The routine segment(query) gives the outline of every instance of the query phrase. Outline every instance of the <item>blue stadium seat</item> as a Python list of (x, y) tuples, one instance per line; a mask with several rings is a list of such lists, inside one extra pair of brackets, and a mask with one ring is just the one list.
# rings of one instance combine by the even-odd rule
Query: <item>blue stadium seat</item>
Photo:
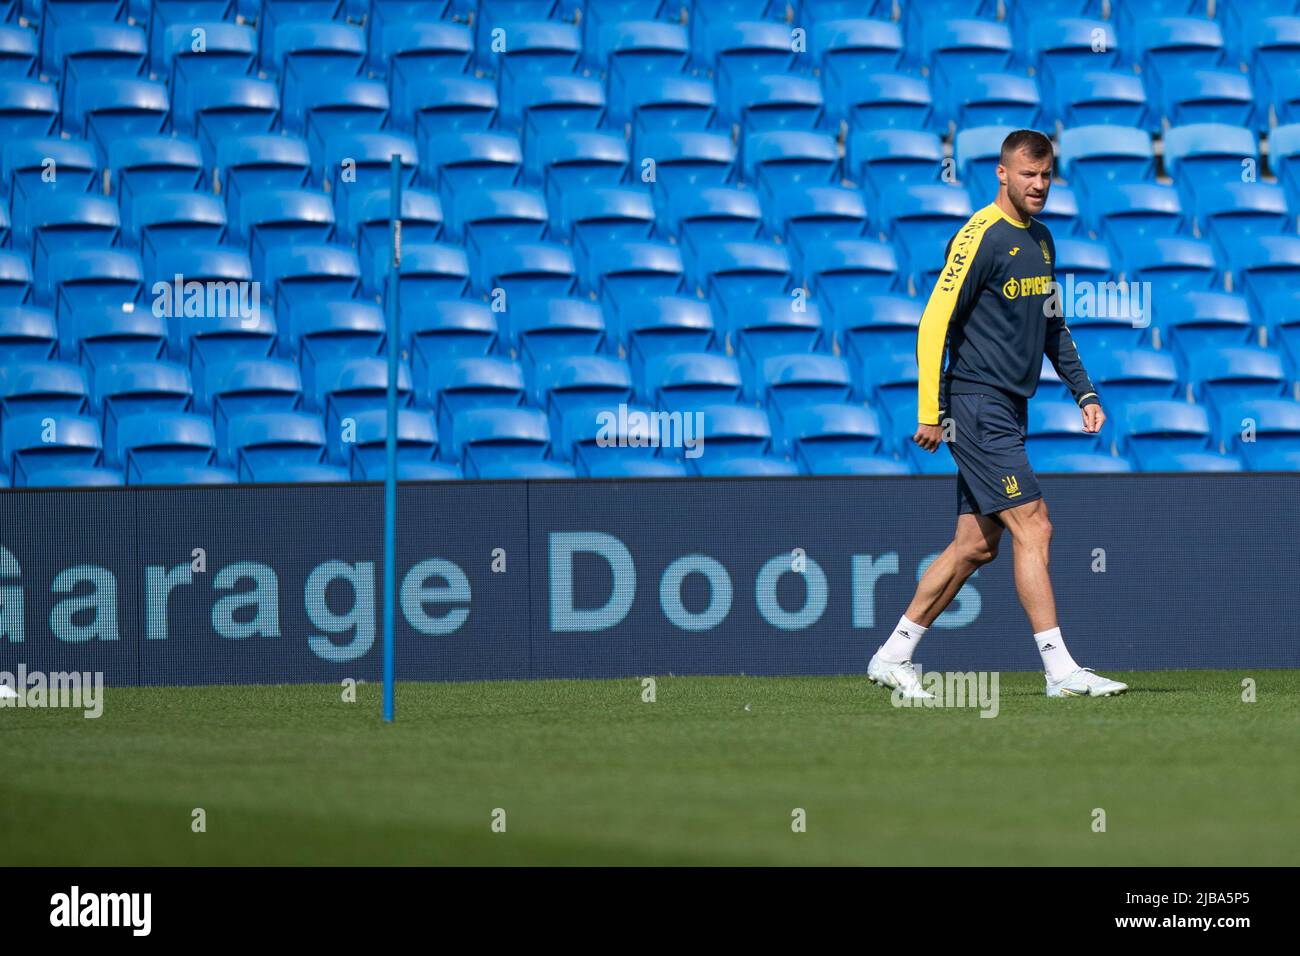
[(1156, 300), (1153, 318), (1163, 346), (1167, 344), (1185, 364), (1191, 353), (1209, 349), (1250, 345), (1256, 337), (1246, 298), (1242, 295), (1215, 291), (1189, 291)]
[(1142, 471), (1242, 471), (1241, 462), (1234, 457), (1220, 454), (1213, 449), (1213, 433), (1206, 407), (1179, 401), (1156, 400), (1135, 402), (1124, 406), (1119, 426), (1120, 450), (1133, 459)]
[[(378, 254), (391, 250), (392, 233), (391, 212), (392, 197), (389, 189), (376, 189), (368, 191), (353, 191), (339, 224), (342, 237), (354, 239), (358, 255), (362, 262), (373, 262)], [(443, 206), (437, 194), (417, 189), (404, 189), (402, 193), (400, 218), (403, 243), (421, 244), (441, 241), (444, 231)]]
[(609, 78), (607, 99), (608, 121), (617, 125), (632, 124), (634, 139), (656, 130), (705, 131), (715, 126), (717, 102), (714, 84), (708, 80), (684, 75), (628, 75), (616, 70)]
[(651, 192), (638, 186), (596, 187), (586, 190), (570, 190), (561, 197), (558, 209), (551, 209), (550, 231), (553, 236), (568, 239), (578, 250), (585, 250), (600, 242), (632, 241), (652, 238), (655, 227), (655, 210)]
[(826, 311), (827, 327), (839, 346), (839, 353), (855, 364), (860, 363), (869, 355), (902, 352), (915, 348), (917, 331), (925, 303), (922, 299), (899, 295), (877, 293), (864, 295), (857, 299), (853, 307)]
[(66, 362), (10, 363), (0, 364), (0, 419), (6, 421), (16, 416), (54, 412), (78, 415), (89, 413), (91, 395), (86, 371), (79, 366)]
[[(866, 18), (857, 4), (851, 4), (843, 12), (844, 18), (818, 18), (808, 29), (808, 47), (817, 65), (824, 71), (833, 71), (840, 81), (859, 75), (894, 72), (898, 70), (905, 53), (903, 33), (899, 25), (887, 20)], [(808, 14), (808, 3), (803, 3), (803, 13)]]
[[(500, 50), (489, 40), (484, 43), (482, 31), (475, 49), (479, 63), (496, 70), (504, 82), (526, 82), (525, 78), (548, 74), (569, 74), (576, 70), (582, 50), (580, 32), (574, 24), (551, 20), (516, 20), (512, 22), (501, 21), (494, 24), (493, 29), (500, 28), (507, 39)], [(480, 31), (487, 28), (486, 17), (480, 26)]]
[(907, 466), (883, 455), (883, 433), (879, 418), (873, 410), (861, 405), (828, 402), (807, 404), (793, 409), (783, 417), (782, 431), (791, 455), (804, 473), (818, 475), (855, 474), (907, 474)]
[(44, 69), (53, 56), (54, 38), (60, 30), (68, 26), (86, 23), (105, 23), (124, 22), (126, 13), (126, 3), (122, 0), (43, 0), (38, 6), (27, 7), (23, 12), (36, 15), (42, 40), (41, 47), (42, 65)]
[(804, 353), (771, 356), (762, 361), (748, 383), (749, 396), (760, 400), (772, 414), (779, 448), (786, 452), (792, 451), (792, 436), (785, 424), (795, 410), (811, 405), (848, 403), (852, 397), (853, 386), (848, 364), (838, 356)]
[(324, 144), (323, 163), (323, 181), (333, 200), (337, 215), (342, 215), (353, 193), (392, 188), (392, 156), (398, 156), (403, 186), (409, 188), (415, 184), (418, 171), (418, 151), (415, 141), (408, 137), (379, 132), (367, 132), (356, 134), (344, 134), (331, 138)]
[(115, 437), (110, 444), (106, 443), (105, 463), (112, 467), (124, 468), (127, 484), (150, 483), (154, 472), (162, 468), (215, 466), (217, 462), (216, 436), (211, 420), (206, 416), (192, 413), (155, 411), (157, 412), (127, 414), (117, 424)]
[(378, 72), (389, 76), (395, 100), (399, 99), (398, 90), (415, 78), (432, 75), (461, 75), (468, 71), (473, 51), (473, 35), (467, 25), (428, 18), (427, 4), (409, 4), (413, 8), (411, 16), (393, 20), (378, 15), (382, 5), (376, 5), (376, 12), (367, 22), (370, 65)]
[[(378, 356), (327, 358), (318, 363), (306, 362), (302, 370), (308, 409), (323, 412), (331, 463), (348, 465), (348, 456), (345, 444), (358, 416), (367, 411), (385, 412), (387, 400), (388, 366), (386, 358)], [(396, 389), (399, 408), (412, 406), (414, 396), (410, 371), (407, 365), (400, 364)]]
[(1300, 278), (1300, 239), (1293, 235), (1263, 236), (1240, 241), (1234, 255), (1234, 263), (1239, 285), (1247, 296), (1256, 320), (1271, 327), (1287, 317), (1296, 315), (1296, 305), (1300, 298), (1297, 283)]
[(294, 310), (309, 302), (347, 300), (356, 297), (361, 292), (361, 266), (356, 254), (348, 247), (325, 244), (296, 244), (274, 248), (267, 254), (264, 265), (266, 293), (272, 300), (276, 314), (283, 319), (290, 317)]
[(1088, 239), (1064, 237), (1055, 241), (1056, 253), (1055, 271), (1058, 281), (1067, 285), (1072, 275), (1074, 279), (1097, 283), (1112, 281), (1118, 271), (1110, 251), (1105, 243)]
[(581, 131), (566, 131), (529, 137), (525, 145), (525, 176), (529, 186), (543, 186), (548, 202), (556, 202), (570, 189), (580, 190), (596, 186), (614, 186), (620, 184), (630, 163), (628, 146), (621, 136), (603, 132)]
[(4, 79), (30, 79), (35, 75), (39, 54), (37, 36), (34, 32), (22, 27), (5, 25), (0, 27), (0, 76)]
[(718, 82), (720, 117), (724, 123), (740, 126), (743, 135), (761, 131), (786, 129), (812, 131), (821, 127), (825, 107), (820, 85), (815, 78), (788, 74), (755, 73), (748, 71), (723, 71)]
[(1235, 269), (1242, 265), (1237, 253), (1244, 248), (1250, 248), (1255, 237), (1295, 232), (1296, 216), (1288, 211), (1283, 187), (1265, 182), (1227, 182), (1197, 189), (1195, 210), (1202, 234), (1213, 242), (1220, 260), (1226, 263), (1229, 269)]
[(255, 19), (259, 29), (259, 45), (262, 52), (262, 66), (269, 66), (274, 39), (281, 25), (302, 21), (343, 21), (345, 14), (343, 0), (261, 0)]
[(1215, 408), (1222, 408), (1234, 402), (1260, 398), (1284, 397), (1291, 391), (1281, 356), (1277, 351), (1256, 347), (1237, 347), (1211, 350), (1204, 349), (1191, 353), (1188, 358), (1188, 377), (1192, 385), (1192, 393), (1196, 400), (1206, 402)]
[[(470, 272), (467, 256), (461, 247), (444, 243), (404, 244), (399, 271), (399, 292), (403, 312), (424, 309), (431, 300), (458, 298), (469, 292)], [(363, 277), (365, 291), (377, 293), (382, 289), (389, 271), (390, 257), (387, 250), (380, 250), (369, 265), (372, 270)]]
[(424, 184), (440, 193), (444, 201), (459, 190), (486, 187), (512, 187), (521, 181), (523, 166), (523, 155), (519, 139), (513, 135), (491, 132), (463, 132), (429, 136), (421, 141), (421, 174)]
[(479, 131), (488, 131), (495, 123), (500, 103), (496, 86), (489, 80), (471, 76), (428, 75), (414, 78), (393, 90), (392, 123), (401, 132), (413, 132), (421, 142), (433, 135)]
[[(436, 463), (438, 439), (434, 417), (431, 412), (412, 408), (399, 408), (397, 419), (397, 436), (398, 476), (403, 479), (441, 477), (459, 477), (445, 465)], [(384, 478), (386, 467), (387, 409), (370, 409), (356, 413), (353, 433), (346, 445), (334, 440), (354, 480), (378, 480)]]
[(1140, 128), (1093, 125), (1068, 128), (1062, 131), (1059, 138), (1059, 160), (1061, 173), (1076, 192), (1089, 196), (1100, 187), (1118, 182), (1155, 181), (1154, 152), (1149, 134)]
[(626, 362), (607, 355), (556, 355), (529, 370), (531, 396), (535, 404), (545, 409), (552, 435), (563, 435), (566, 422), (575, 418), (596, 420), (606, 414), (617, 415), (620, 407), (630, 404), (634, 394), (631, 372)]
[(152, 63), (161, 63), (164, 55), (164, 39), (172, 26), (218, 22), (234, 23), (237, 13), (235, 0), (154, 0), (149, 5), (148, 14), (145, 20), (150, 38), (150, 54)]
[(678, 294), (684, 290), (685, 280), (683, 257), (680, 249), (667, 243), (652, 241), (606, 243), (587, 251), (580, 266), (581, 285), (584, 290), (597, 293), (605, 307), (617, 310), (625, 303), (647, 296)]
[(48, 309), (19, 305), (0, 306), (0, 353), (5, 354), (7, 363), (39, 362), (54, 359), (58, 351), (58, 329), (53, 315)]
[(258, 55), (256, 31), (248, 25), (218, 21), (192, 21), (170, 25), (162, 32), (160, 55), (154, 54), (153, 61), (161, 75), (166, 77), (174, 96), (184, 96), (189, 83), (201, 77), (219, 75), (240, 77), (250, 75), (255, 71)]
[(656, 408), (681, 411), (694, 410), (706, 405), (737, 403), (742, 397), (743, 380), (739, 366), (734, 358), (715, 354), (678, 352), (660, 354), (646, 361), (638, 387), (638, 400)]
[(1042, 97), (1036, 79), (1012, 72), (990, 72), (964, 76), (944, 93), (936, 95), (936, 111), (940, 119), (951, 119), (956, 129), (993, 125), (1008, 125), (1021, 128), (1038, 126), (1042, 109)]
[(692, 42), (692, 50), (699, 65), (712, 67), (715, 72), (731, 72), (778, 73), (790, 71), (795, 64), (797, 55), (792, 42), (791, 28), (785, 24), (771, 21), (740, 19), (714, 19), (695, 33)]
[(611, 328), (618, 341), (624, 343), (627, 359), (639, 377), (649, 359), (660, 355), (681, 352), (703, 352), (713, 350), (715, 343), (715, 327), (709, 304), (691, 296), (650, 296), (631, 299), (615, 310)]
[[(25, 474), (25, 487), (41, 488), (102, 487), (120, 486), (124, 484), (123, 476), (120, 471), (104, 467), (62, 467), (53, 465), (45, 466), (39, 460), (32, 463), (31, 470)], [(7, 486), (6, 476), (0, 472), (0, 487)]]
[(707, 186), (724, 186), (732, 183), (736, 166), (737, 152), (731, 137), (718, 132), (668, 129), (657, 129), (643, 133), (635, 143), (635, 152), (644, 166), (644, 159), (653, 160), (653, 181), (656, 192), (661, 190), (671, 194), (681, 188), (699, 188)]
[(147, 274), (152, 274), (151, 264), (162, 249), (186, 245), (219, 245), (225, 240), (227, 229), (227, 213), (219, 199), (209, 193), (191, 192), (159, 192), (144, 195), (135, 200), (125, 225), (124, 236), (126, 245), (140, 250)]
[(59, 320), (77, 309), (139, 303), (144, 293), (142, 268), (139, 258), (133, 254), (114, 249), (73, 249), (54, 253), (49, 256), (46, 264), (48, 283), (37, 287), (39, 304), (48, 305), (54, 303), (56, 316)]
[(539, 241), (545, 237), (548, 223), (547, 202), (539, 190), (528, 188), (494, 189), (459, 192), (446, 205), (445, 231), (448, 238), (476, 245), (481, 249), (491, 250), (500, 245), (523, 241)]
[(148, 309), (125, 311), (119, 307), (105, 307), (101, 309), (80, 309), (62, 321), (60, 344), (60, 353), (63, 360), (79, 362), (99, 382), (99, 376), (114, 369), (119, 363), (137, 360), (158, 360), (164, 355), (167, 345), (167, 326), (165, 320)]
[[(266, 413), (295, 412), (302, 408), (303, 400), (301, 375), (296, 365), (286, 360), (266, 359), (241, 359), (222, 365), (210, 366), (202, 380), (201, 391), (196, 390), (196, 411), (212, 410), (219, 452), (226, 452), (230, 447), (227, 436), (231, 424), (242, 416)], [(237, 455), (227, 454), (226, 463), (237, 464)]]
[(2, 149), (0, 195), (11, 197), (7, 205), (14, 218), (23, 217), (25, 204), (55, 191), (89, 192), (95, 184), (98, 166), (93, 152), (85, 142), (59, 139), (19, 139), (4, 143)]
[(803, 249), (807, 246), (829, 240), (862, 238), (867, 234), (868, 216), (866, 197), (860, 190), (839, 186), (819, 186), (773, 196), (768, 205), (767, 227), (772, 234), (781, 237), (790, 248), (797, 267), (801, 267)]
[(243, 194), (270, 189), (296, 189), (308, 187), (311, 177), (311, 160), (306, 140), (296, 137), (269, 133), (226, 137), (219, 141), (215, 159), (214, 176), (231, 216), (237, 214)]
[(278, 339), (276, 346), (278, 356), (293, 359), (303, 355), (314, 364), (334, 358), (372, 356), (381, 354), (386, 334), (384, 314), (374, 302), (334, 300), (304, 302), (283, 319), (284, 333)]
[(1129, 280), (1151, 282), (1151, 297), (1158, 299), (1166, 295), (1182, 291), (1211, 291), (1222, 287), (1222, 273), (1215, 259), (1213, 247), (1207, 240), (1188, 237), (1155, 237), (1147, 243), (1135, 246), (1128, 254)]
[(452, 450), (447, 441), (454, 417), (464, 411), (475, 408), (496, 407), (517, 407), (523, 405), (527, 394), (522, 366), (508, 359), (495, 356), (446, 358), (438, 355), (441, 360), (416, 365), (414, 372), (418, 395), (436, 412), (438, 432), (442, 439), (441, 454), (444, 460), (451, 460)]
[(1024, 30), (1012, 29), (1012, 35), (1022, 46), (1016, 52), (1018, 62), (1033, 68), (1044, 87), (1044, 93), (1049, 92), (1061, 77), (1087, 70), (1114, 70), (1120, 65), (1120, 48), (1114, 25), (1101, 20), (1078, 15), (1081, 11), (1075, 10), (1063, 15), (1054, 15), (1055, 11), (1036, 9), (1029, 14), (1022, 5), (1018, 12), (1024, 13)]
[(1108, 404), (1122, 404), (1152, 400), (1169, 400), (1183, 395), (1174, 358), (1170, 353), (1146, 348), (1132, 349), (1115, 349), (1088, 356), (1089, 375)]
[(14, 488), (28, 485), (28, 476), (39, 468), (60, 468), (99, 467), (102, 462), (102, 442), (98, 423), (91, 417), (47, 409), (43, 411), (10, 416), (3, 422), (3, 462), (11, 476)]
[(1223, 68), (1214, 70), (1187, 70), (1174, 73), (1170, 82), (1162, 84), (1163, 114), (1171, 126), (1210, 123), (1244, 126), (1251, 125), (1256, 104), (1250, 78), (1236, 69)]
[(29, 251), (33, 258), (33, 270), (38, 289), (48, 285), (47, 262), (51, 253), (60, 250), (83, 249), (107, 249), (116, 244), (120, 234), (120, 219), (116, 203), (101, 197), (70, 191), (59, 191), (26, 206), (22, 220), (15, 223), (12, 239), (15, 250)]
[(906, 185), (938, 182), (943, 172), (944, 154), (942, 141), (936, 134), (922, 130), (900, 129), (871, 129), (855, 128), (847, 135), (846, 162), (848, 175), (877, 197), (884, 195), (891, 189)]
[(722, 186), (706, 186), (696, 189), (678, 189), (665, 197), (658, 221), (664, 238), (675, 237), (684, 245), (689, 243), (692, 248), (700, 248), (715, 242), (752, 240), (758, 238), (762, 230), (762, 207), (756, 192), (738, 187)]
[(474, 288), (481, 294), (497, 297), (499, 289), (505, 304), (541, 297), (568, 296), (576, 292), (578, 281), (577, 268), (571, 247), (555, 242), (518, 242), (500, 247), (471, 245), (475, 257), (472, 274)]
[(961, 17), (947, 18), (931, 16), (920, 23), (920, 41), (918, 50), (920, 61), (931, 64), (938, 83), (955, 86), (972, 74), (996, 73), (1006, 70), (1011, 66), (1013, 47), (1010, 29), (1004, 24), (988, 20)]
[(569, 355), (595, 354), (604, 348), (606, 329), (600, 307), (588, 300), (574, 298), (554, 297), (550, 298), (529, 298), (515, 304), (505, 312), (506, 322), (503, 346), (518, 355), (526, 369), (535, 369)]
[(26, 256), (0, 250), (0, 305), (15, 305), (27, 303), (33, 299), (33, 278), (31, 266)]
[[(144, 73), (148, 59), (146, 35), (142, 29), (124, 24), (87, 22), (60, 27), (53, 37), (50, 56), (43, 64), (43, 72), (56, 78), (59, 83), (64, 125), (68, 123), (68, 114), (79, 102), (78, 89), (105, 79), (141, 77)], [(82, 117), (74, 115), (73, 122), (79, 126)]]
[(1087, 474), (1130, 473), (1135, 470), (1131, 462), (1124, 456), (1108, 454), (1104, 452), (1048, 452), (1031, 451), (1031, 460), (1036, 474)]
[(906, 276), (900, 269), (894, 246), (888, 243), (862, 239), (858, 240), (834, 240), (810, 245), (802, 251), (803, 282), (823, 308), (830, 323), (837, 324), (858, 308), (857, 302), (865, 295), (892, 293), (906, 287)]
[(775, 130), (748, 134), (743, 141), (742, 156), (744, 181), (757, 187), (768, 196), (774, 196), (785, 189), (832, 184), (840, 179), (841, 165), (834, 137), (828, 134), (816, 132)]
[(304, 91), (302, 99), (304, 110), (303, 124), (299, 128), (294, 117), (285, 114), (285, 130), (305, 135), (314, 162), (323, 166), (329, 143), (336, 138), (352, 134), (382, 132), (389, 122), (390, 102), (387, 88), (380, 80), (352, 79), (324, 84), (313, 84)]
[[(680, 458), (690, 474), (720, 476), (787, 474), (796, 472), (771, 456), (771, 430), (767, 415), (760, 409), (745, 406), (718, 404), (696, 408), (697, 420), (702, 420), (703, 430), (696, 437), (699, 442), (694, 449), (688, 447), (681, 450)], [(660, 452), (671, 459), (677, 457), (678, 448)]]
[(230, 421), (224, 447), (225, 455), (223, 463), (236, 468), (241, 483), (274, 480), (271, 469), (286, 466), (327, 464), (327, 441), (324, 426), (319, 416), (313, 413), (294, 411), (260, 412), (237, 415)]
[(192, 191), (200, 189), (204, 183), (204, 162), (197, 141), (163, 135), (141, 137), (116, 141), (110, 144), (107, 165), (109, 186), (118, 197), (124, 216), (129, 220), (132, 207), (137, 197), (157, 192)]
[(530, 76), (510, 88), (508, 97), (503, 95), (499, 119), (502, 126), (513, 129), (521, 128), (524, 136), (551, 134), (566, 130), (596, 130), (605, 119), (606, 99), (603, 83), (589, 77), (558, 75), (554, 76)]
[(1149, 109), (1147, 92), (1140, 76), (1124, 70), (1085, 70), (1065, 74), (1055, 78), (1050, 95), (1045, 98), (1048, 105), (1048, 118), (1060, 121), (1066, 128), (1108, 126), (1145, 129), (1151, 125), (1153, 112)]
[[(181, 275), (184, 282), (209, 283), (235, 283), (235, 286), (223, 285), (211, 288), (234, 289), (238, 297), (241, 289), (246, 310), (235, 309), (241, 313), (233, 316), (236, 325), (244, 325), (249, 316), (242, 313), (250, 310), (257, 299), (252, 292), (252, 266), (247, 256), (242, 251), (226, 247), (183, 246), (162, 251), (155, 257), (152, 273), (148, 276), (149, 288), (161, 310), (169, 318), (172, 355), (187, 359), (190, 355), (189, 336), (203, 324), (205, 316), (186, 315), (184, 287), (176, 288), (174, 276)], [(157, 297), (159, 293), (171, 299), (170, 305)], [(256, 333), (257, 329), (248, 329), (248, 333)], [(199, 311), (207, 313), (206, 306)]]
[[(1269, 111), (1272, 106), (1277, 123), (1282, 124), (1293, 122), (1300, 118), (1294, 111), (1296, 87), (1294, 65), (1300, 50), (1300, 5), (1290, 3), (1289, 16), (1278, 16), (1285, 11), (1273, 5), (1257, 11), (1258, 15), (1225, 31), (1238, 59), (1248, 64), (1256, 95), (1255, 129), (1266, 130), (1271, 126)], [(1229, 20), (1234, 12), (1243, 17), (1249, 16), (1246, 11), (1229, 11)]]
[(450, 445), (451, 460), (460, 461), (466, 478), (479, 478), (489, 474), (519, 474), (523, 462), (543, 462), (549, 453), (551, 436), (546, 414), (536, 408), (480, 407), (460, 411), (453, 419), (449, 435), (443, 433), (442, 453), (447, 454)]
[(835, 120), (847, 122), (851, 129), (869, 130), (890, 128), (947, 132), (937, 128), (933, 95), (927, 78), (889, 72), (862, 74), (841, 78), (833, 65), (826, 75), (825, 88), (828, 116)]
[[(741, 310), (727, 317), (727, 329), (733, 349), (741, 363), (751, 397), (759, 397), (762, 393), (761, 379), (767, 360), (775, 356), (785, 356), (829, 350), (830, 343), (824, 332), (820, 309), (816, 303), (803, 302), (796, 304), (794, 299), (783, 297), (755, 297), (749, 309)], [(833, 358), (827, 354), (821, 358)]]
[(746, 310), (751, 299), (758, 296), (787, 296), (795, 283), (789, 253), (782, 245), (762, 240), (745, 242), (729, 242), (710, 245), (691, 252), (695, 273), (693, 278), (699, 288), (705, 291), (717, 314), (726, 321), (728, 316), (738, 316)]
[[(621, 409), (603, 410), (597, 414), (567, 416), (564, 420), (559, 440), (553, 443), (553, 454), (573, 463), (577, 473), (584, 475), (602, 474), (609, 477), (613, 474), (633, 476), (641, 469), (654, 473), (665, 474), (665, 469), (655, 467), (670, 463), (659, 456), (660, 445), (673, 439), (672, 428), (680, 431), (681, 413), (674, 418), (642, 405), (628, 405)], [(666, 473), (681, 477), (686, 471), (674, 462)]]
[(1200, 17), (1160, 16), (1145, 15), (1133, 23), (1131, 31), (1121, 30), (1121, 36), (1132, 37), (1124, 45), (1124, 55), (1142, 69), (1148, 88), (1157, 100), (1162, 98), (1162, 90), (1178, 85), (1189, 70), (1212, 69), (1225, 65), (1226, 53), (1221, 27), (1214, 21)]
[(1130, 264), (1135, 256), (1141, 256), (1141, 248), (1157, 239), (1190, 234), (1188, 220), (1177, 192), (1172, 186), (1149, 182), (1121, 182), (1099, 185), (1090, 193), (1088, 206), (1090, 225), (1099, 237), (1107, 241), (1121, 263)]
[[(162, 83), (147, 80), (106, 77), (94, 82), (80, 85), (77, 90), (75, 110), (71, 109), (63, 115), (63, 131), (78, 134), (84, 132), (85, 138), (94, 144), (101, 160), (107, 160), (110, 145), (125, 138), (161, 134), (170, 118), (171, 110), (167, 89)], [(71, 118), (76, 121), (71, 124), (67, 121)]]
[(178, 102), (173, 113), (173, 129), (183, 135), (191, 136), (199, 140), (206, 166), (215, 163), (217, 145), (240, 136), (272, 133), (280, 122), (280, 100), (278, 88), (272, 82), (251, 77), (211, 76), (196, 79), (188, 85), (188, 96), (184, 102)]
[(1166, 168), (1189, 206), (1196, 192), (1212, 184), (1242, 181), (1243, 163), (1249, 161), (1259, 166), (1259, 149), (1255, 136), (1249, 129), (1217, 123), (1198, 123), (1170, 128), (1164, 135), (1164, 159)]
[[(590, 64), (605, 71), (609, 77), (621, 75), (636, 83), (655, 75), (684, 73), (690, 54), (690, 42), (686, 28), (679, 24), (657, 19), (610, 19), (598, 18), (597, 25), (589, 30), (584, 52)], [(642, 3), (633, 7), (639, 13), (645, 9)]]
[(330, 200), (321, 192), (308, 189), (273, 189), (253, 191), (241, 194), (238, 216), (231, 223), (232, 229), (248, 246), (255, 272), (260, 273), (267, 252), (279, 246), (301, 243), (327, 243), (333, 239), (336, 219)]
[[(118, 467), (125, 463), (118, 440), (120, 423), (128, 417), (141, 416), (145, 418), (170, 413), (189, 412), (193, 406), (193, 385), (188, 369), (176, 363), (151, 360), (127, 360), (107, 365), (94, 373), (94, 405), (103, 422), (106, 453), (109, 464)], [(211, 425), (210, 418), (204, 414), (203, 419)]]
[(0, 82), (0, 134), (6, 142), (19, 139), (47, 137), (53, 135), (59, 119), (59, 106), (57, 89), (53, 85), (35, 81), (6, 79)]
[(360, 76), (366, 59), (366, 45), (364, 31), (359, 27), (340, 22), (314, 21), (294, 21), (276, 27), (268, 50), (263, 49), (263, 60), (271, 73), (279, 75), (283, 109), (286, 117), (296, 121), (302, 116), (304, 97), (314, 85), (338, 83)]
[(1241, 457), (1251, 471), (1300, 471), (1300, 403), (1290, 398), (1263, 398), (1230, 404), (1220, 414), (1220, 439), (1226, 450)]

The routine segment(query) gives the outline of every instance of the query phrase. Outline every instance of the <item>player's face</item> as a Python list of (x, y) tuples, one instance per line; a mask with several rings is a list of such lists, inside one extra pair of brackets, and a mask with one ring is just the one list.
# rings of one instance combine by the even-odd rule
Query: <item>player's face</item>
[(1007, 164), (1000, 168), (1005, 175), (1008, 199), (1025, 219), (1041, 212), (1045, 205), (1050, 187), (1052, 167), (1052, 156), (1038, 160), (1030, 158), (1025, 150), (1021, 149), (1012, 154)]

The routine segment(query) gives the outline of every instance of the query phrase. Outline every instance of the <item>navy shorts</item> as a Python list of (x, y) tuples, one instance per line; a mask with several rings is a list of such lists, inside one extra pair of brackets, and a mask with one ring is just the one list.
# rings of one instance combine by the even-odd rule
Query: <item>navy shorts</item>
[(950, 395), (946, 416), (954, 419), (953, 440), (947, 443), (958, 469), (958, 513), (991, 514), (1041, 498), (1042, 494), (1036, 477), (1029, 463), (1024, 445), (1028, 422), (1027, 401), (1000, 395), (963, 393)]

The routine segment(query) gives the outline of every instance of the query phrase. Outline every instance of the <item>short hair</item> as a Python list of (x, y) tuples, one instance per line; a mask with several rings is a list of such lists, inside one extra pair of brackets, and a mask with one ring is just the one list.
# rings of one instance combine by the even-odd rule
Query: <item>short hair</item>
[(1053, 157), (1053, 147), (1049, 138), (1039, 131), (1028, 129), (1020, 129), (1014, 131), (1007, 136), (1002, 143), (999, 162), (1005, 166), (1013, 154), (1020, 150), (1025, 150), (1030, 158), (1036, 160)]

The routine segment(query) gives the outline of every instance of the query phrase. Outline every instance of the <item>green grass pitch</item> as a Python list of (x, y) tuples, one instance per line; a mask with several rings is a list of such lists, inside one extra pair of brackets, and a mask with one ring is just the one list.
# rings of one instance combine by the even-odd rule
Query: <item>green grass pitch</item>
[[(643, 702), (640, 680), (401, 684), (397, 693), (398, 723), (380, 723), (378, 684), (360, 684), (356, 703), (344, 703), (339, 685), (106, 689), (103, 717), (89, 721), (75, 710), (0, 710), (0, 850), (6, 864), (1007, 864), (1090, 865), (1297, 864), (1300, 851), (1300, 670), (1142, 672), (1113, 675), (1133, 685), (1129, 695), (1109, 699), (1047, 700), (1038, 674), (1002, 674), (1000, 714), (989, 720), (973, 709), (899, 709), (862, 678), (658, 678), (655, 703)], [(1242, 679), (1257, 681), (1257, 702), (1242, 702)], [(193, 809), (206, 813), (206, 832), (192, 832)], [(792, 832), (795, 808), (806, 812), (806, 832)], [(495, 809), (505, 810), (505, 833), (491, 829)], [(1093, 830), (1094, 808), (1105, 810), (1105, 833)]]

